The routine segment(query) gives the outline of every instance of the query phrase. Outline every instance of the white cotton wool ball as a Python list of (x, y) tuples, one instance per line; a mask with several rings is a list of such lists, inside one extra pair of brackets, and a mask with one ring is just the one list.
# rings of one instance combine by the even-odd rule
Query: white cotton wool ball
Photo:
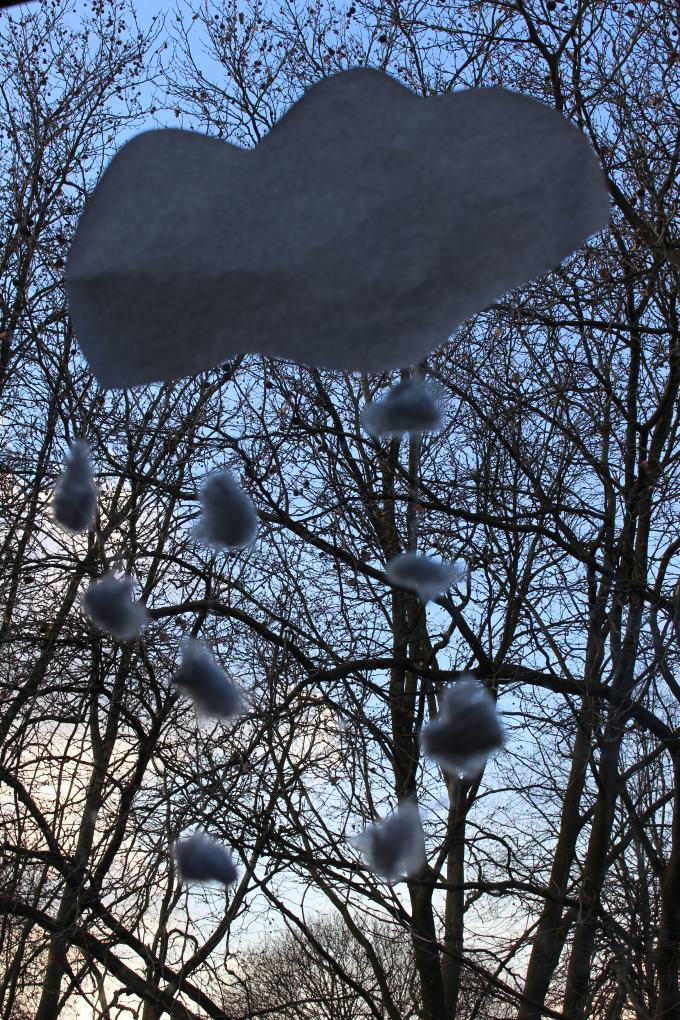
[(394, 386), (384, 399), (366, 404), (362, 412), (362, 422), (365, 429), (370, 435), (377, 437), (400, 437), (405, 433), (416, 435), (439, 429), (442, 423), (442, 415), (433, 391), (424, 385), (411, 381), (406, 381)]
[(197, 711), (212, 718), (229, 719), (239, 714), (245, 706), (244, 698), (240, 689), (218, 665), (200, 641), (189, 639), (183, 645), (182, 661), (180, 667), (171, 679), (171, 684), (179, 691), (191, 699)]
[(405, 873), (410, 874), (417, 872), (425, 862), (425, 847), (423, 833), (417, 806), (411, 802), (403, 802), (396, 812), (383, 821), (369, 826), (358, 836), (349, 841), (361, 851), (370, 869), (378, 875), (388, 881), (395, 881)]
[(490, 693), (471, 676), (463, 676), (455, 683), (444, 690), (441, 697), (439, 713), (432, 722), (422, 730), (422, 744), (425, 754), (451, 773), (471, 777), (481, 770), (489, 754), (503, 747), (505, 738), (494, 700)]
[(173, 852), (181, 879), (186, 882), (202, 882), (215, 881), (229, 886), (236, 882), (238, 873), (230, 852), (218, 843), (206, 836), (196, 833), (184, 839), (177, 840), (173, 846)]
[(92, 527), (96, 518), (97, 500), (97, 490), (94, 483), (90, 451), (86, 444), (77, 440), (72, 444), (65, 468), (56, 483), (53, 495), (52, 507), (55, 520), (68, 531), (75, 533), (86, 531)]
[(113, 574), (106, 574), (102, 579), (90, 585), (83, 597), (84, 611), (96, 626), (118, 640), (128, 640), (139, 635), (147, 619), (147, 613), (143, 606), (132, 601), (133, 585), (130, 578), (117, 579)]
[(196, 529), (196, 535), (204, 544), (220, 549), (224, 548), (235, 551), (249, 546), (255, 539), (258, 527), (258, 519), (256, 510), (252, 500), (240, 486), (230, 471), (220, 471), (209, 475), (202, 484), (199, 495), (203, 508), (203, 515)]
[(465, 577), (467, 570), (466, 565), (460, 561), (447, 563), (433, 557), (422, 556), (414, 552), (407, 552), (390, 560), (386, 566), (386, 573), (391, 583), (415, 592), (424, 604), (436, 598)]

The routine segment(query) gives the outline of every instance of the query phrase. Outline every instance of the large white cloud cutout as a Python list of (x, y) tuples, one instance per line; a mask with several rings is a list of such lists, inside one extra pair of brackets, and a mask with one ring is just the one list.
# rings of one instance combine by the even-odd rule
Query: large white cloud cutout
[(123, 146), (108, 167), (81, 217), (67, 267), (68, 295), (77, 338), (100, 384), (119, 388), (181, 377), (214, 367), (236, 353), (259, 352), (329, 369), (383, 371), (414, 364), (448, 339), (460, 323), (515, 288), (552, 269), (608, 221), (609, 206), (604, 176), (586, 139), (565, 117), (532, 99), (497, 88), (479, 88), (422, 99), (378, 70), (356, 69), (324, 79), (305, 94), (254, 149), (246, 150), (194, 132), (166, 129), (142, 133)]

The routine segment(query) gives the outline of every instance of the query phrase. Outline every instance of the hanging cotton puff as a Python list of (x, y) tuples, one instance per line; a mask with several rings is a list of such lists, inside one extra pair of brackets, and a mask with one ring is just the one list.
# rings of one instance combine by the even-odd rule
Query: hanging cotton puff
[(426, 861), (424, 838), (418, 808), (413, 802), (403, 802), (397, 811), (382, 822), (369, 826), (359, 835), (351, 839), (350, 843), (362, 851), (368, 867), (378, 875), (388, 881), (395, 881), (405, 873), (410, 874), (417, 872)]
[(198, 640), (190, 639), (184, 643), (182, 660), (179, 670), (171, 677), (171, 684), (179, 691), (191, 699), (197, 711), (209, 717), (224, 719), (231, 719), (243, 710), (245, 704), (242, 692), (216, 663), (206, 648)]
[(411, 381), (406, 381), (394, 386), (383, 400), (367, 403), (362, 412), (362, 422), (365, 429), (371, 436), (400, 438), (404, 433), (416, 435), (441, 428), (442, 415), (438, 404), (432, 391), (424, 385)]
[(237, 881), (238, 873), (229, 851), (218, 843), (206, 836), (196, 833), (182, 840), (177, 840), (173, 846), (173, 852), (181, 879), (186, 882), (201, 882), (216, 881), (228, 886)]
[(52, 507), (55, 520), (63, 527), (73, 533), (88, 531), (93, 525), (96, 517), (97, 501), (97, 490), (94, 483), (90, 452), (86, 444), (77, 440), (71, 446), (64, 471), (57, 481), (53, 494)]
[(467, 567), (461, 560), (447, 563), (433, 557), (422, 556), (412, 551), (398, 555), (386, 564), (386, 572), (390, 583), (414, 591), (423, 603), (433, 600), (466, 577)]
[(211, 474), (204, 480), (199, 494), (203, 509), (203, 515), (196, 530), (197, 537), (206, 544), (219, 549), (224, 548), (235, 551), (247, 547), (256, 538), (258, 523), (257, 513), (251, 499), (240, 486), (231, 472), (226, 470)]
[(451, 773), (471, 777), (480, 772), (489, 754), (504, 747), (504, 733), (498, 717), (495, 702), (490, 693), (471, 676), (465, 675), (442, 692), (439, 713), (433, 721), (422, 730), (422, 743), (425, 754), (437, 762), (442, 768)]
[(101, 580), (93, 583), (84, 594), (83, 601), (84, 610), (94, 624), (118, 640), (128, 640), (139, 635), (147, 619), (146, 609), (142, 605), (133, 602), (133, 585), (130, 578), (117, 579), (113, 574), (106, 574)]

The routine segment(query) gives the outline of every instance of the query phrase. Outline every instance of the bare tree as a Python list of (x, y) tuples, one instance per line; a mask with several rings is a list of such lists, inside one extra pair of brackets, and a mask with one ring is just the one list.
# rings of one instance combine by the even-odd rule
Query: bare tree
[[(359, 990), (369, 989), (376, 983), (373, 968), (361, 946), (348, 938), (345, 923), (337, 918), (328, 917), (310, 923), (311, 939), (295, 930), (273, 937), (267, 937), (240, 957), (238, 983), (227, 1002), (230, 1015), (284, 1017), (305, 1020), (314, 1017), (326, 1017), (341, 1020), (360, 1020), (372, 1014)], [(382, 922), (367, 932), (372, 949), (380, 959), (403, 1017), (419, 1017), (419, 993), (410, 945), (402, 929), (392, 930)]]
[[(2, 251), (3, 483), (1, 530), (4, 615), (0, 781), (2, 785), (2, 1016), (54, 1017), (85, 1001), (95, 1017), (241, 1017), (292, 1004), (295, 969), (306, 956), (317, 997), (331, 984), (347, 1007), (378, 1018), (680, 1017), (678, 855), (678, 364), (677, 5), (667, 0), (646, 4), (431, 2), (372, 4), (357, 0), (341, 11), (326, 3), (183, 6), (162, 38), (138, 36), (119, 6), (96, 7), (85, 40), (52, 3), (3, 21), (4, 217), (13, 220)], [(250, 356), (177, 384), (114, 394), (99, 391), (78, 355), (64, 305), (61, 269), (77, 216), (103, 162), (143, 109), (136, 103), (153, 49), (164, 42), (164, 101), (174, 121), (243, 145), (254, 145), (311, 82), (348, 66), (370, 64), (391, 72), (420, 95), (489, 84), (515, 89), (553, 106), (585, 132), (603, 164), (612, 198), (612, 225), (549, 275), (487, 309), (421, 366), (445, 389), (446, 427), (422, 440), (376, 442), (360, 428), (361, 406), (397, 378), (343, 376)], [(447, 683), (470, 669), (497, 695), (508, 733), (507, 747), (474, 783), (443, 774), (420, 754), (420, 734)], [(200, 634), (249, 691), (249, 711), (233, 727), (202, 722), (167, 687), (183, 633)], [(256, 547), (236, 559), (215, 555), (195, 542), (196, 485), (216, 465), (234, 469), (258, 504), (262, 526)], [(347, 838), (407, 797), (420, 804), (429, 863), (406, 883), (388, 886), (370, 872)], [(66, 538), (49, 520), (48, 498), (69, 441), (80, 434), (93, 446), (101, 495), (98, 525), (87, 539)], [(141, 642), (118, 644), (92, 630), (78, 607), (84, 585), (109, 567), (132, 573), (152, 620)], [(239, 884), (228, 896), (179, 884), (168, 850), (172, 837), (196, 825), (232, 846), (242, 868)], [(468, 563), (469, 579), (425, 610), (415, 597), (386, 583), (385, 563), (413, 546)], [(252, 942), (270, 920), (292, 932), (264, 985), (256, 983)], [(375, 938), (381, 929), (410, 947), (402, 968), (417, 975), (413, 1002)], [(318, 930), (318, 911), (328, 909), (343, 927)]]

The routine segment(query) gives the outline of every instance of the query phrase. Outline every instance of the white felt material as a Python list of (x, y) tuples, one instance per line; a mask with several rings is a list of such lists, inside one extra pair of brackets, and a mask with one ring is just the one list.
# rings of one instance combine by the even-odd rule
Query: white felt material
[(422, 730), (422, 744), (425, 754), (449, 772), (470, 777), (479, 772), (490, 753), (501, 748), (504, 743), (504, 733), (498, 717), (494, 700), (488, 691), (471, 676), (464, 676), (442, 692), (439, 715)]
[(425, 851), (424, 838), (417, 806), (411, 802), (403, 802), (396, 812), (383, 821), (374, 825), (370, 825), (359, 835), (349, 841), (362, 851), (368, 867), (381, 877), (389, 881), (394, 881), (405, 873), (410, 874), (417, 872), (425, 862)]
[(216, 663), (206, 648), (198, 640), (189, 640), (184, 643), (181, 666), (171, 679), (171, 683), (176, 689), (190, 698), (198, 712), (212, 718), (230, 719), (239, 714), (244, 708), (244, 699), (240, 690)]
[(93, 526), (96, 517), (97, 501), (97, 490), (94, 483), (90, 452), (85, 443), (77, 441), (72, 444), (64, 471), (56, 482), (53, 496), (52, 507), (55, 520), (68, 531), (75, 533), (87, 531)]
[(219, 549), (239, 550), (251, 544), (257, 535), (258, 519), (254, 504), (229, 471), (220, 471), (212, 474), (205, 479), (200, 491), (200, 497), (203, 508), (203, 515), (196, 530), (197, 537), (206, 544)]
[(206, 836), (197, 833), (174, 843), (173, 851), (180, 876), (184, 882), (219, 882), (225, 885), (231, 885), (237, 880), (238, 874), (229, 851), (218, 843)]
[(424, 556), (411, 551), (399, 555), (387, 563), (386, 570), (389, 581), (393, 584), (414, 591), (424, 604), (434, 599), (464, 578), (468, 569), (463, 561), (447, 563), (437, 558)]
[(96, 626), (118, 640), (128, 640), (138, 635), (147, 621), (147, 613), (143, 606), (133, 602), (133, 584), (129, 578), (118, 579), (112, 574), (107, 574), (99, 581), (93, 583), (84, 594), (83, 605), (85, 612)]
[(552, 269), (608, 221), (609, 205), (604, 178), (590, 145), (571, 122), (535, 100), (497, 88), (477, 88), (422, 99), (380, 71), (362, 68), (325, 78), (307, 92), (252, 151), (193, 132), (165, 129), (139, 134), (122, 148), (109, 165), (81, 217), (67, 267), (68, 297), (77, 338), (98, 380), (106, 387), (122, 387), (196, 374), (242, 351), (282, 356), (308, 365), (345, 370), (383, 371), (414, 364), (447, 340), (459, 324), (515, 288)]
[(383, 399), (366, 404), (362, 412), (362, 424), (368, 433), (376, 437), (393, 437), (398, 438), (407, 433), (415, 435), (441, 428), (442, 416), (433, 392), (427, 387), (411, 381), (406, 381), (395, 385)]

